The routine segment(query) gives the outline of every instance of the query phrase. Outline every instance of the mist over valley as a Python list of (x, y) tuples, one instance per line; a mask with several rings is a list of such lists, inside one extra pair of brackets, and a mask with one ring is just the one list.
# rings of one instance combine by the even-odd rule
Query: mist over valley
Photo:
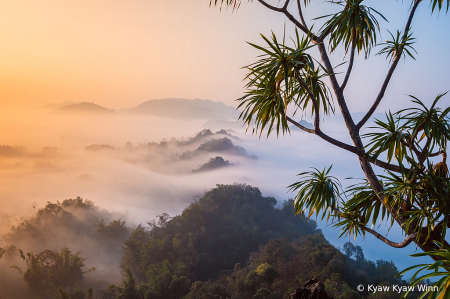
[[(180, 111), (172, 114), (163, 112), (164, 100), (158, 100), (154, 109), (162, 113), (161, 117), (156, 117), (151, 113), (134, 113), (129, 110), (115, 110), (90, 103), (69, 103), (48, 105), (41, 109), (4, 111), (0, 123), (15, 129), (0, 131), (0, 180), (1, 188), (0, 237), (1, 247), (7, 248), (2, 264), (2, 286), (10, 295), (16, 289), (26, 290), (27, 286), (22, 277), (27, 266), (14, 249), (21, 249), (25, 253), (36, 254), (50, 250), (58, 257), (66, 248), (84, 258), (84, 269), (96, 269), (84, 274), (84, 287), (90, 286), (98, 290), (107, 288), (110, 283), (120, 284), (124, 276), (123, 255), (123, 243), (142, 227), (148, 232), (157, 219), (178, 215), (217, 185), (236, 186), (236, 192), (243, 186), (259, 188), (264, 196), (274, 196), (270, 204), (279, 209), (292, 195), (287, 193), (287, 186), (295, 180), (295, 175), (313, 166), (323, 168), (334, 162), (335, 173), (342, 179), (348, 172), (348, 165), (353, 158), (350, 154), (331, 150), (329, 145), (300, 130), (291, 127), (291, 133), (277, 138), (254, 135), (232, 116), (235, 108), (211, 101), (168, 99), (168, 103), (180, 103)], [(335, 230), (320, 224), (326, 236), (336, 243)], [(197, 110), (200, 104), (205, 105), (200, 114), (189, 114), (186, 104)], [(331, 135), (341, 136), (341, 132), (332, 130), (336, 127), (331, 124), (326, 128)], [(246, 250), (254, 251), (267, 240), (261, 238), (261, 243), (250, 245)], [(178, 114), (183, 108), (187, 115), (181, 118)], [(301, 125), (310, 126), (309, 121), (301, 120)], [(368, 249), (368, 256), (379, 257)], [(243, 253), (242, 264), (248, 256)], [(27, 296), (25, 291), (16, 296)], [(71, 113), (59, 113), (66, 110)]]

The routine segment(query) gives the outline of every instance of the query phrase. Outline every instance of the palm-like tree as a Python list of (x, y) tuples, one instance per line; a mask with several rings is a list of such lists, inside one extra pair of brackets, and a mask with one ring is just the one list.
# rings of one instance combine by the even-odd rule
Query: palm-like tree
[[(264, 37), (266, 46), (252, 45), (263, 53), (257, 62), (246, 67), (248, 71), (246, 94), (240, 98), (241, 117), (247, 125), (254, 124), (253, 132), (260, 134), (267, 129), (267, 136), (273, 132), (284, 134), (289, 131), (289, 123), (332, 144), (357, 156), (365, 177), (362, 183), (353, 185), (346, 190), (342, 190), (340, 183), (330, 175), (330, 168), (301, 174), (301, 180), (289, 187), (297, 193), (295, 207), (297, 212), (314, 213), (335, 221), (335, 225), (341, 228), (343, 235), (371, 234), (392, 247), (401, 248), (413, 242), (426, 252), (438, 250), (443, 246), (450, 247), (445, 239), (450, 213), (450, 180), (446, 163), (447, 144), (450, 139), (450, 108), (441, 109), (436, 106), (446, 93), (438, 95), (431, 106), (427, 107), (419, 99), (412, 97), (414, 107), (386, 114), (386, 120), (376, 120), (372, 133), (362, 135), (361, 130), (372, 116), (384, 97), (387, 88), (402, 56), (413, 58), (415, 40), (412, 36), (411, 27), (416, 11), (422, 0), (412, 0), (404, 29), (391, 36), (392, 40), (383, 43), (384, 47), (378, 52), (389, 58), (389, 70), (371, 107), (359, 122), (355, 122), (349, 111), (344, 92), (352, 72), (355, 52), (364, 53), (367, 59), (370, 55), (371, 49), (376, 46), (380, 29), (380, 20), (385, 18), (378, 11), (365, 5), (363, 0), (330, 1), (343, 7), (335, 14), (316, 17), (325, 21), (318, 33), (313, 31), (314, 26), (308, 26), (302, 11), (315, 1), (295, 1), (298, 18), (291, 11), (291, 0), (283, 0), (282, 6), (273, 5), (263, 0), (256, 1), (273, 11), (284, 14), (304, 35), (301, 39), (297, 33), (293, 47), (288, 46), (284, 38), (280, 43), (273, 33), (271, 39)], [(334, 102), (339, 108), (351, 139), (352, 145), (333, 138), (321, 130), (321, 113), (334, 113)], [(342, 83), (338, 82), (334, 66), (330, 63), (329, 54), (340, 47), (344, 48), (346, 55), (350, 51), (349, 64)], [(379, 220), (388, 220), (391, 226), (398, 225), (406, 236), (402, 242), (394, 242), (374, 230), (373, 225)], [(314, 115), (314, 129), (305, 128), (290, 117), (298, 111)], [(449, 11), (450, 0), (430, 0), (431, 11)], [(210, 0), (210, 5), (226, 5), (237, 9), (241, 4), (241, 0)], [(312, 47), (316, 47), (321, 58), (316, 60), (309, 54)], [(443, 154), (443, 162), (433, 165), (433, 158)], [(385, 175), (376, 175), (374, 165), (385, 171)], [(442, 259), (441, 255), (429, 255), (436, 260)], [(329, 82), (330, 90), (325, 83), (326, 78)]]

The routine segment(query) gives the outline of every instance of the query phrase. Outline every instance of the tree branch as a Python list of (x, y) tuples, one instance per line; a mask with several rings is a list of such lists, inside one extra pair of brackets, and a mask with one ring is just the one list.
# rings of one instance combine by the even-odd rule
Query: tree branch
[(413, 242), (416, 237), (417, 237), (417, 233), (413, 233), (413, 234), (407, 236), (404, 241), (397, 243), (391, 241), (386, 238), (377, 232), (371, 229), (364, 226), (361, 226), (360, 228), (365, 231), (370, 233), (380, 240), (387, 244), (388, 245), (395, 248), (403, 248), (407, 246), (412, 242)]
[[(330, 61), (324, 45), (325, 44), (321, 43), (317, 44), (321, 57), (323, 63), (329, 75), (329, 78), (338, 103), (345, 122), (346, 126), (355, 145), (362, 149), (363, 147), (361, 143), (357, 141), (359, 137), (355, 129), (355, 125), (351, 116), (341, 89), (336, 79), (333, 68)], [(357, 153), (360, 157), (365, 156), (365, 153), (360, 155)], [(360, 151), (357, 148), (354, 149), (358, 152)]]
[(301, 21), (304, 27), (308, 30), (308, 26), (307, 26), (305, 21), (303, 15), (301, 7), (300, 0), (297, 0), (297, 3), (299, 15)]
[(300, 76), (299, 74), (297, 77), (297, 79), (301, 85), (307, 92), (311, 100), (312, 100), (315, 112), (314, 131), (317, 134), (321, 132), (320, 129), (320, 122), (319, 107), (318, 102), (315, 96), (312, 92), (307, 85)]
[[(403, 53), (403, 46), (401, 50), (392, 63), (384, 82), (378, 95), (375, 101), (372, 106), (366, 114), (357, 125), (356, 128), (358, 130), (365, 124), (375, 111), (384, 96), (386, 90), (392, 76), (398, 64)], [(422, 0), (416, 0), (413, 6), (405, 28), (404, 34), (402, 38), (402, 43), (404, 43), (411, 25), (412, 20), (414, 16), (416, 10), (418, 6)]]
[(284, 7), (282, 8), (280, 8), (270, 5), (269, 4), (262, 0), (258, 0), (259, 2), (268, 8), (275, 11), (280, 12), (284, 12)]
[(348, 151), (357, 155), (361, 158), (375, 165), (388, 170), (400, 173), (401, 169), (399, 166), (387, 163), (380, 160), (376, 159), (362, 151), (358, 151), (356, 147), (350, 145), (342, 142), (331, 137), (321, 131), (315, 132), (315, 130), (310, 129), (303, 126), (298, 123), (289, 117), (287, 115), (286, 118), (289, 122), (306, 132), (317, 135), (326, 141), (336, 146)]
[(284, 13), (288, 19), (292, 22), (301, 30), (305, 33), (309, 35), (312, 41), (314, 41), (316, 44), (321, 42), (320, 38), (310, 32), (307, 27), (302, 24), (293, 16), (290, 13), (287, 9), (287, 7), (286, 3), (289, 4), (289, 0), (285, 3), (285, 5), (281, 8), (276, 7), (271, 5), (267, 3), (263, 0), (258, 0), (261, 4), (270, 9), (274, 11)]
[(287, 7), (290, 1), (291, 0), (286, 0), (286, 1), (282, 9), (285, 11), (287, 10)]
[(325, 46), (323, 44), (323, 39), (311, 33), (307, 28), (291, 15), (287, 9), (286, 3), (282, 8), (280, 8), (270, 5), (263, 0), (257, 0), (266, 7), (272, 10), (279, 12), (284, 13), (288, 19), (292, 22), (301, 30), (305, 33), (309, 35), (313, 43), (318, 46), (321, 58), (329, 75), (330, 80), (331, 84), (336, 96), (341, 112), (342, 113), (347, 127), (351, 135), (352, 139), (357, 138), (357, 135), (355, 131), (355, 125), (351, 116), (344, 98), (339, 85), (336, 79), (332, 65), (326, 52)]
[(429, 137), (427, 137), (427, 139), (426, 144), (425, 144), (421, 153), (422, 156), (425, 156), (429, 151), (429, 147), (431, 143), (432, 139)]
[(442, 151), (438, 151), (438, 152), (433, 153), (428, 156), (430, 157), (434, 157), (439, 155), (442, 154)]
[(344, 81), (341, 86), (341, 90), (342, 92), (345, 88), (349, 79), (352, 69), (354, 61), (354, 57), (356, 45), (356, 30), (354, 27), (353, 32), (353, 36), (351, 48), (350, 60), (349, 65)]
[(286, 116), (286, 119), (294, 125), (299, 128), (306, 132), (313, 134), (315, 133), (313, 129), (310, 129), (303, 126), (292, 119), (290, 117)]

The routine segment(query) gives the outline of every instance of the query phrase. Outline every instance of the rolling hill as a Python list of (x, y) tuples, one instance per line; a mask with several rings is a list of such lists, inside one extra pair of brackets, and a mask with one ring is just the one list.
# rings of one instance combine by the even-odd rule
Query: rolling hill
[(64, 106), (59, 108), (54, 111), (56, 113), (65, 113), (84, 114), (109, 114), (116, 113), (112, 110), (110, 110), (106, 108), (93, 103), (83, 102), (82, 103), (72, 104)]
[(128, 113), (140, 114), (167, 118), (186, 119), (206, 119), (210, 120), (227, 119), (236, 119), (239, 114), (234, 107), (229, 106), (221, 102), (216, 102), (208, 100), (194, 99), (182, 99), (163, 99), (151, 100), (144, 102), (133, 108), (128, 110)]

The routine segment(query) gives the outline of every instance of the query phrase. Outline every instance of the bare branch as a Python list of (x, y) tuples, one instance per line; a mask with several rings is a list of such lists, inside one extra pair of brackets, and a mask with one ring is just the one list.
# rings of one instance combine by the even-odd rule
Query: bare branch
[[(403, 47), (401, 52), (396, 56), (388, 72), (384, 82), (378, 95), (375, 101), (372, 106), (366, 114), (356, 126), (357, 130), (359, 130), (365, 124), (375, 111), (384, 96), (386, 90), (392, 76), (399, 62), (403, 52)], [(402, 43), (404, 43), (407, 37), (407, 34), (410, 28), (413, 17), (418, 6), (422, 0), (416, 0), (413, 6), (405, 28), (402, 40)]]
[(373, 235), (377, 238), (385, 243), (390, 246), (396, 248), (403, 248), (407, 246), (412, 242), (413, 242), (416, 237), (417, 237), (417, 233), (413, 233), (413, 234), (407, 236), (404, 241), (397, 243), (391, 241), (386, 238), (377, 232), (371, 229), (364, 226), (361, 226), (360, 228), (367, 232), (371, 233)]
[(443, 224), (444, 220), (441, 220), (434, 228), (432, 231), (434, 233), (438, 233), (442, 230), (443, 226)]
[(282, 8), (280, 8), (270, 5), (269, 4), (262, 0), (258, 0), (259, 2), (268, 8), (275, 11), (280, 12), (284, 12), (284, 7)]
[(425, 145), (424, 146), (421, 154), (424, 156), (428, 153), (430, 144), (431, 144), (432, 139), (429, 137), (427, 137), (427, 140)]
[(287, 9), (287, 4), (289, 4), (290, 0), (288, 0), (282, 8), (279, 8), (271, 5), (267, 3), (263, 0), (258, 0), (261, 4), (270, 9), (274, 11), (284, 13), (288, 19), (292, 22), (301, 30), (309, 36), (313, 42), (317, 44), (321, 42), (321, 40), (315, 35), (310, 32), (306, 26), (305, 26), (296, 19), (295, 18)]
[(433, 153), (428, 156), (430, 157), (434, 157), (439, 155), (443, 152), (439, 151), (434, 153)]
[(286, 119), (297, 127), (301, 129), (306, 132), (314, 134), (315, 133), (313, 129), (310, 129), (303, 126), (292, 119), (290, 117), (286, 116)]
[(342, 92), (345, 88), (349, 79), (352, 69), (354, 61), (354, 57), (356, 45), (356, 30), (354, 27), (353, 32), (353, 36), (351, 50), (349, 65), (344, 81), (341, 86), (341, 90)]
[(322, 132), (320, 128), (320, 117), (318, 112), (319, 108), (318, 103), (316, 98), (312, 92), (306, 84), (301, 78), (297, 78), (302, 86), (307, 92), (309, 96), (313, 103), (315, 111), (314, 130), (308, 129), (306, 127), (302, 126), (286, 116), (287, 120), (306, 132), (315, 134), (323, 139), (328, 142), (336, 146), (358, 155), (361, 158), (367, 161), (385, 169), (400, 173), (401, 169), (399, 166), (387, 163), (380, 160), (374, 158), (363, 151), (355, 147), (335, 139)]
[(284, 3), (283, 10), (286, 11), (287, 10), (287, 6), (289, 5), (290, 0), (286, 0), (285, 5)]
[(307, 92), (311, 100), (312, 100), (315, 111), (314, 131), (316, 134), (320, 133), (320, 122), (319, 107), (318, 102), (315, 96), (312, 92), (307, 85), (299, 75), (297, 78), (301, 85)]
[(308, 30), (308, 26), (307, 26), (305, 21), (303, 15), (301, 7), (300, 0), (297, 0), (297, 3), (299, 14), (300, 19), (304, 27)]
[(399, 141), (404, 145), (410, 149), (415, 153), (417, 157), (419, 157), (421, 153), (420, 152), (416, 147), (413, 142), (407, 142), (402, 139)]
[[(359, 135), (355, 129), (355, 125), (352, 118), (346, 103), (344, 96), (338, 83), (332, 66), (326, 51), (325, 45), (322, 42), (317, 44), (321, 57), (322, 62), (324, 63), (324, 66), (327, 71), (330, 82), (334, 92), (342, 114), (346, 125), (349, 132), (351, 136), (352, 140), (357, 140)], [(362, 148), (362, 143), (360, 147)]]

